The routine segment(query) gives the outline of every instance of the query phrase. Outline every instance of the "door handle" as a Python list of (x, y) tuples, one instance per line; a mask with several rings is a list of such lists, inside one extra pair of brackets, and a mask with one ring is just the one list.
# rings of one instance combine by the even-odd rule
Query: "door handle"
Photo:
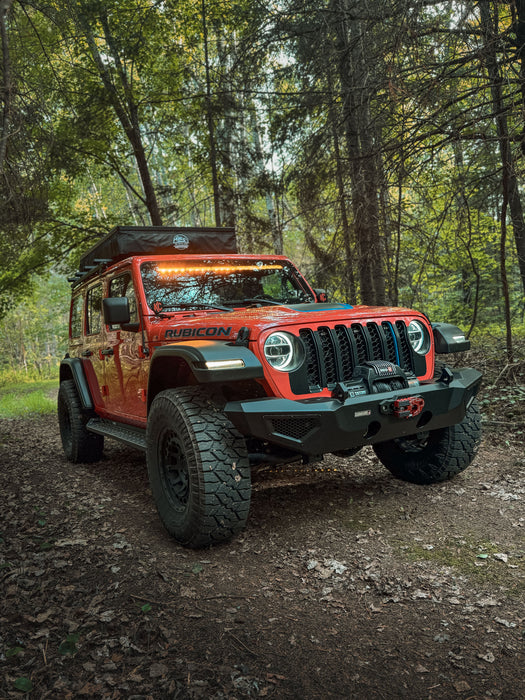
[(92, 356), (93, 352), (90, 350), (86, 350), (81, 353), (82, 357), (88, 357)]
[(100, 350), (100, 355), (103, 356), (110, 356), (114, 355), (114, 351), (113, 348), (108, 348)]

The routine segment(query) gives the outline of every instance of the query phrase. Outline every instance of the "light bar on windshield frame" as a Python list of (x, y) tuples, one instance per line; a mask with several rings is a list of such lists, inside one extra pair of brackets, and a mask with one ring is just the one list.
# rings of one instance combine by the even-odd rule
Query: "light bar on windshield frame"
[(189, 274), (201, 274), (209, 272), (226, 274), (234, 272), (247, 272), (245, 271), (255, 272), (265, 270), (282, 270), (284, 265), (278, 264), (263, 264), (261, 265), (253, 264), (249, 265), (228, 266), (224, 265), (216, 266), (204, 266), (172, 267), (158, 266), (157, 270), (159, 274), (178, 274), (182, 275)]

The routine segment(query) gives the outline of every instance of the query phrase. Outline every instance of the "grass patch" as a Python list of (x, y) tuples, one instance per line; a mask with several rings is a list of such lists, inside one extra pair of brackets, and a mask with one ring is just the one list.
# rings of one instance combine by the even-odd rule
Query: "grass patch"
[(4, 384), (0, 389), (0, 418), (14, 418), (37, 414), (43, 415), (48, 414), (53, 414), (56, 410), (56, 391), (58, 387), (58, 381), (55, 379), (50, 379), (33, 382), (20, 382)]
[(435, 545), (430, 549), (417, 543), (399, 543), (402, 556), (408, 560), (417, 561), (425, 561), (452, 568), (460, 573), (489, 586), (501, 586), (510, 592), (522, 595), (525, 590), (525, 557), (522, 551), (508, 553), (508, 563), (504, 563), (493, 556), (502, 550), (489, 541), (474, 541), (466, 538), (460, 542), (456, 540), (448, 540)]

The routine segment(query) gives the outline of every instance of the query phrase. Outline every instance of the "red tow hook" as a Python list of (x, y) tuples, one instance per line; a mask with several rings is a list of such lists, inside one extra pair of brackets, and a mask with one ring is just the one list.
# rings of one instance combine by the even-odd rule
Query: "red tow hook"
[(424, 398), (416, 396), (417, 397), (407, 397), (394, 400), (391, 405), (393, 414), (399, 418), (406, 418), (406, 419), (414, 417), (420, 414), (425, 406)]

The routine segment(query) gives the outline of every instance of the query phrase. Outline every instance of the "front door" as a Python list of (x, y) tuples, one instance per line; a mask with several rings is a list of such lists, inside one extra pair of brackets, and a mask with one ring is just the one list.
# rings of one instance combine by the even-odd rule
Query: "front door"
[(128, 297), (130, 312), (130, 324), (122, 328), (118, 326), (106, 326), (105, 371), (107, 390), (106, 406), (111, 414), (122, 419), (138, 419), (146, 417), (146, 374), (144, 370), (144, 357), (141, 351), (142, 339), (140, 328), (136, 297), (131, 274), (129, 271), (120, 274), (109, 280), (108, 297)]

